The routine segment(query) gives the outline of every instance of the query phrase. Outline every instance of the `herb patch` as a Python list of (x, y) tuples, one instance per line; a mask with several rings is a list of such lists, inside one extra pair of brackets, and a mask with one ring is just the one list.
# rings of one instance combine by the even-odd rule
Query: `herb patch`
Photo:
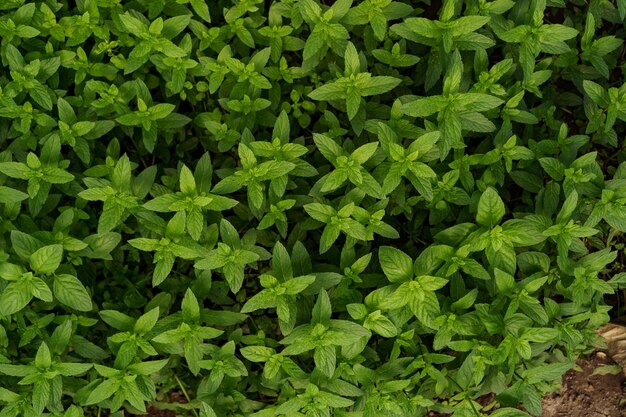
[(611, 300), (621, 300), (626, 274), (622, 271), (626, 209), (624, 41), (625, 0), (449, 0), (428, 2), (380, 0), (129, 0), (4, 0), (0, 11), (0, 417), (34, 416), (143, 415), (154, 410), (198, 417), (325, 417), (424, 416), (434, 412), (460, 417), (541, 415), (543, 394), (553, 392), (579, 357), (604, 343), (595, 330), (610, 320)]

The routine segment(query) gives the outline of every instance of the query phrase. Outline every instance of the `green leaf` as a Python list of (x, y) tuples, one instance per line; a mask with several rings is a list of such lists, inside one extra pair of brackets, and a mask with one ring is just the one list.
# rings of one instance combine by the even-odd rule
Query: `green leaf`
[(326, 326), (330, 324), (330, 320), (332, 312), (332, 308), (329, 297), (326, 291), (322, 290), (319, 294), (316, 302), (313, 308), (312, 313), (312, 323), (320, 323)]
[(153, 106), (149, 109), (151, 120), (158, 120), (163, 119), (171, 113), (175, 108), (174, 104), (165, 103), (161, 103)]
[[(211, 406), (204, 402), (203, 401), (200, 405), (200, 417), (217, 417), (217, 415)], [(199, 1), (197, 0), (191, 0), (194, 1)]]
[(34, 363), (36, 367), (42, 369), (46, 369), (50, 367), (52, 362), (50, 351), (46, 343), (42, 342), (39, 347), (36, 354)]
[(344, 55), (345, 69), (345, 75), (347, 76), (354, 75), (360, 72), (360, 62), (359, 55), (353, 43), (352, 42), (348, 42)]
[(578, 194), (576, 191), (572, 191), (567, 197), (561, 208), (556, 218), (556, 223), (563, 224), (567, 222), (571, 217), (577, 207), (578, 203)]
[(569, 362), (563, 362), (561, 363), (556, 363), (548, 364), (538, 367), (534, 367), (524, 371), (523, 376), (525, 381), (530, 384), (536, 384), (545, 381), (553, 381), (562, 377), (565, 372), (572, 368), (573, 364)]
[(140, 126), (141, 124), (141, 118), (136, 115), (137, 114), (132, 113), (128, 113), (123, 115), (116, 118), (115, 121), (120, 124), (126, 126)]
[(134, 325), (135, 320), (127, 315), (117, 311), (113, 310), (100, 310), (99, 314), (103, 321), (112, 327), (118, 330), (123, 331), (128, 331), (132, 329)]
[(27, 194), (15, 189), (3, 186), (0, 186), (0, 203), (5, 204), (15, 204), (20, 202), (28, 198), (28, 194)]
[(489, 22), (490, 17), (486, 16), (463, 16), (451, 22), (451, 34), (454, 36), (459, 36), (466, 35), (477, 30)]
[(0, 363), (0, 373), (10, 376), (20, 377), (24, 377), (28, 375), (33, 373), (33, 367), (26, 365), (15, 365)]
[(133, 328), (135, 333), (141, 335), (146, 333), (150, 331), (155, 325), (159, 317), (159, 308), (155, 307), (138, 318)]
[(30, 177), (31, 169), (25, 164), (17, 162), (0, 162), (0, 173), (8, 176), (12, 178), (21, 179), (29, 179)]
[(35, 251), (29, 258), (29, 263), (32, 270), (39, 274), (52, 274), (58, 269), (63, 259), (63, 245), (55, 245), (45, 246)]
[(132, 34), (138, 35), (146, 31), (146, 26), (139, 20), (131, 16), (131, 15), (127, 13), (125, 14), (119, 14), (119, 18), (122, 23), (127, 31)]
[(13, 70), (20, 70), (25, 64), (24, 58), (17, 48), (12, 44), (7, 44), (5, 52), (9, 67)]
[(0, 296), (0, 314), (6, 317), (11, 315), (21, 310), (26, 307), (33, 297), (31, 290), (23, 281), (20, 282), (10, 283), (3, 291)]
[(240, 351), (243, 357), (253, 362), (266, 362), (275, 354), (274, 350), (268, 347), (262, 346), (247, 346), (240, 349)]
[(529, 414), (526, 413), (518, 409), (514, 408), (505, 407), (496, 410), (490, 414), (491, 416), (496, 417), (529, 417)]
[(211, 19), (209, 10), (208, 6), (205, 1), (199, 0), (191, 0), (191, 4), (193, 9), (201, 18), (207, 22), (211, 23)]
[(592, 375), (620, 375), (623, 371), (622, 366), (618, 364), (612, 364), (610, 365), (601, 365), (597, 367), (593, 370)]
[(52, 302), (53, 300), (52, 293), (48, 285), (42, 279), (34, 277), (29, 283), (30, 285), (30, 290), (34, 297), (46, 302)]
[(405, 114), (412, 117), (427, 117), (435, 113), (442, 111), (448, 104), (445, 98), (438, 96), (434, 96), (432, 97), (422, 98), (406, 103), (401, 106), (401, 111)]
[(293, 270), (290, 257), (287, 250), (281, 242), (276, 242), (272, 254), (272, 262), (271, 264), (273, 273), (278, 277), (284, 280), (292, 279), (293, 275)]
[(302, 276), (290, 279), (291, 280), (286, 281), (283, 285), (286, 294), (293, 295), (300, 293), (315, 281), (315, 275), (305, 275), (307, 276)]
[(32, 399), (33, 407), (36, 413), (41, 414), (50, 400), (50, 383), (45, 379), (40, 379), (35, 381), (33, 386)]
[(180, 178), (180, 188), (182, 193), (189, 194), (194, 194), (196, 191), (196, 184), (194, 176), (190, 169), (184, 165), (181, 169)]
[(379, 261), (384, 272), (390, 282), (399, 282), (411, 280), (413, 277), (413, 262), (411, 258), (403, 252), (395, 248), (387, 246), (384, 246), (379, 249)]
[(44, 175), (43, 179), (47, 182), (53, 184), (64, 184), (70, 182), (74, 179), (74, 175), (67, 172), (61, 169), (53, 167), (46, 167), (42, 169)]
[(314, 361), (317, 368), (326, 376), (330, 378), (333, 376), (335, 370), (336, 364), (336, 359), (335, 346), (322, 346), (316, 348), (314, 354)]
[(277, 303), (277, 298), (265, 290), (260, 292), (252, 297), (243, 305), (241, 309), (241, 313), (248, 313), (262, 309), (264, 309), (276, 307)]
[(85, 373), (91, 369), (93, 365), (92, 364), (74, 363), (63, 363), (57, 365), (59, 372), (64, 376), (77, 376), (81, 375)]
[(315, 203), (311, 203), (304, 206), (305, 211), (314, 219), (324, 223), (328, 223), (332, 217), (337, 213), (332, 207), (323, 204)]
[(359, 85), (359, 92), (361, 96), (370, 96), (383, 94), (389, 92), (399, 85), (403, 81), (397, 78), (388, 76), (374, 76), (366, 81), (366, 82)]
[(194, 294), (191, 289), (187, 289), (184, 296), (181, 306), (182, 307), (183, 319), (186, 322), (197, 322), (200, 318), (200, 308), (197, 300)]
[(48, 89), (40, 83), (36, 83), (30, 88), (29, 93), (33, 100), (40, 106), (46, 110), (50, 111), (53, 107), (53, 102)]
[(220, 232), (220, 235), (224, 243), (232, 247), (238, 247), (240, 243), (239, 234), (233, 225), (228, 221), (223, 218), (220, 224), (219, 228)]
[(339, 156), (343, 155), (344, 153), (343, 149), (332, 139), (327, 136), (319, 134), (314, 134), (313, 138), (317, 147), (324, 157), (328, 160), (332, 162)]
[(480, 198), (478, 205), (478, 209), (476, 217), (477, 222), (483, 226), (492, 227), (499, 223), (503, 217), (506, 211), (502, 200), (495, 189), (489, 186), (483, 193)]
[(375, 332), (384, 337), (388, 337), (389, 338), (397, 336), (398, 331), (395, 325), (386, 317), (378, 310), (370, 314), (365, 320), (363, 326), (367, 329), (369, 329)]
[(90, 311), (92, 308), (92, 302), (89, 294), (78, 278), (68, 274), (59, 274), (54, 277), (53, 287), (54, 295), (61, 303), (78, 311)]
[(598, 84), (592, 81), (588, 80), (583, 80), (583, 88), (586, 94), (597, 104), (601, 106), (607, 105), (608, 98), (606, 93), (602, 87)]
[(228, 263), (223, 266), (223, 273), (225, 277), (229, 287), (233, 293), (238, 292), (241, 288), (244, 278), (244, 267), (242, 264)]
[(579, 32), (574, 28), (559, 24), (550, 24), (548, 25), (542, 25), (538, 31), (539, 38), (543, 40), (552, 42), (557, 41), (563, 41), (568, 40), (577, 36)]
[(121, 384), (119, 380), (106, 379), (98, 385), (95, 388), (89, 395), (86, 401), (85, 400), (85, 405), (89, 405), (96, 404), (100, 403), (110, 398), (112, 398), (119, 389)]
[(337, 100), (346, 98), (347, 92), (345, 87), (337, 83), (329, 83), (321, 86), (314, 90), (310, 93), (308, 95), (311, 99), (316, 100), (322, 100), (326, 101)]
[(369, 160), (374, 154), (378, 148), (378, 142), (372, 142), (361, 146), (354, 151), (351, 155), (351, 159), (352, 159), (359, 164), (362, 164)]
[(146, 361), (139, 363), (133, 364), (128, 367), (128, 370), (133, 373), (139, 375), (151, 375), (157, 373), (167, 365), (168, 361), (166, 358), (162, 360), (150, 361)]
[(326, 253), (330, 249), (341, 233), (341, 229), (338, 225), (328, 224), (324, 229), (321, 236), (319, 250), (320, 254)]

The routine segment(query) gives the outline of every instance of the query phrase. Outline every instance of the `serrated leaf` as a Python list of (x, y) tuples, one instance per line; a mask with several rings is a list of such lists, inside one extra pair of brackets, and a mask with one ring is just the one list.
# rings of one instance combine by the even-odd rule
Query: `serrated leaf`
[(29, 258), (29, 264), (33, 271), (39, 274), (51, 274), (55, 272), (61, 263), (63, 256), (63, 245), (48, 245), (50, 246), (45, 246), (35, 251)]
[(502, 200), (495, 189), (488, 187), (481, 196), (478, 204), (478, 208), (476, 217), (476, 221), (480, 224), (485, 226), (492, 227), (500, 222), (506, 212), (504, 204)]
[(68, 274), (60, 274), (54, 276), (53, 289), (54, 295), (61, 303), (78, 311), (90, 311), (92, 308), (92, 301), (88, 292), (78, 278)]
[(390, 282), (397, 282), (411, 280), (413, 277), (413, 262), (411, 258), (403, 252), (393, 247), (384, 246), (379, 249), (379, 261), (383, 270)]

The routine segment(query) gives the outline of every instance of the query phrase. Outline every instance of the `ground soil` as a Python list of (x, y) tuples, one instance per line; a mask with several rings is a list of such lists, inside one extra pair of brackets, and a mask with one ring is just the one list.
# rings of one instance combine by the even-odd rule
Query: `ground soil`
[[(623, 372), (618, 374), (593, 375), (594, 370), (603, 366), (617, 364), (605, 351), (599, 351), (577, 361), (582, 371), (571, 370), (563, 376), (563, 386), (559, 392), (543, 397), (543, 413), (541, 417), (626, 417), (626, 390), (624, 386), (626, 379)], [(442, 414), (431, 412), (426, 417), (449, 417), (449, 414)], [(492, 398), (483, 401), (479, 397), (478, 402), (488, 404)]]
[(616, 375), (609, 374), (605, 375), (592, 375), (595, 368), (605, 365), (612, 365), (616, 363), (604, 352), (597, 352), (578, 361), (583, 372), (570, 371), (564, 375), (562, 392), (546, 396), (543, 401), (543, 417), (626, 417), (626, 405), (624, 401), (626, 397), (623, 387), (625, 379), (623, 372)]
[[(147, 414), (138, 417), (175, 417), (179, 414), (172, 410), (159, 409), (152, 405), (148, 405), (147, 408)], [(184, 395), (181, 391), (172, 391), (168, 393), (167, 403), (187, 403), (186, 399)]]

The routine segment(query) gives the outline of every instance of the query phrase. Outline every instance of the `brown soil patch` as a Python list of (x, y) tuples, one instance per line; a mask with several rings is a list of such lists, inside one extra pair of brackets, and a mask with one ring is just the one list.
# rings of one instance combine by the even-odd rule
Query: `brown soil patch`
[(158, 409), (152, 406), (147, 407), (147, 409), (148, 413), (139, 417), (176, 417), (177, 415), (174, 411), (170, 410), (166, 410)]
[[(149, 405), (147, 408), (147, 414), (138, 417), (175, 417), (178, 415), (175, 411), (167, 409), (160, 409), (153, 405)], [(184, 395), (181, 391), (172, 391), (168, 393), (167, 402), (171, 404), (178, 403), (182, 404), (187, 402), (187, 401)]]
[[(626, 391), (623, 386), (626, 379), (624, 373), (603, 375), (599, 374), (593, 375), (594, 370), (600, 367), (616, 365), (615, 361), (608, 356), (607, 352), (599, 351), (577, 361), (582, 371), (569, 370), (563, 377), (563, 384), (560, 392), (545, 396), (542, 402), (543, 410), (542, 417), (626, 417)], [(480, 398), (478, 402), (483, 405), (488, 405), (494, 398), (486, 396)], [(426, 417), (449, 417), (449, 414), (442, 414), (431, 411)]]
[(564, 375), (561, 392), (543, 397), (543, 412), (542, 417), (626, 417), (626, 407), (621, 403), (624, 396), (622, 385), (625, 379), (623, 372), (617, 375), (608, 374), (604, 375), (592, 375), (594, 370), (601, 366), (616, 364), (605, 352), (598, 352), (585, 359), (578, 360), (578, 364), (582, 368), (582, 372), (571, 370)]

